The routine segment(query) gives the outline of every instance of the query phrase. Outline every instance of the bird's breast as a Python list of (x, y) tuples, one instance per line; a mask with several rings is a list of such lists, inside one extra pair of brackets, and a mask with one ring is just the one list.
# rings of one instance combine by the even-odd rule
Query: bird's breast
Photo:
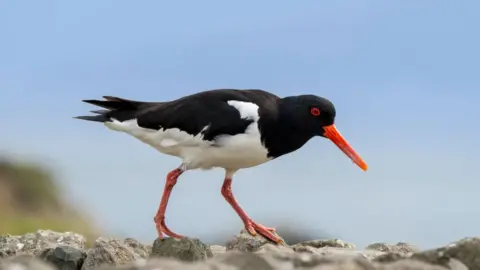
[(195, 148), (184, 148), (182, 155), (192, 168), (201, 168), (206, 169), (214, 167), (220, 167), (230, 169), (239, 169), (251, 167), (259, 165), (269, 161), (268, 150), (262, 143), (260, 133), (258, 132), (257, 123), (254, 121), (244, 133), (233, 135), (221, 135), (216, 138), (213, 144), (207, 145), (203, 147)]

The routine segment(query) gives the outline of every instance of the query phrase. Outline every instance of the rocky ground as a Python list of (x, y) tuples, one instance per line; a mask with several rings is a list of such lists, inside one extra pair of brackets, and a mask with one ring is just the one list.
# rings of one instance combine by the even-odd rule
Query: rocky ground
[(0, 270), (52, 270), (56, 269), (69, 270), (77, 269), (86, 270), (94, 269), (169, 270), (183, 269), (188, 270), (238, 270), (242, 269), (275, 270), (301, 269), (332, 270), (342, 269), (359, 270), (408, 270), (412, 269), (439, 270), (452, 269), (450, 270), (480, 269), (480, 238), (466, 238), (446, 246), (431, 250), (421, 251), (406, 243), (389, 244), (375, 243), (362, 250), (356, 249), (354, 245), (338, 239), (328, 240), (312, 240), (293, 245), (275, 245), (258, 236), (254, 237), (243, 231), (234, 237), (224, 246), (209, 246), (196, 239), (186, 238), (179, 240), (169, 238), (162, 240), (155, 240), (152, 245), (145, 245), (131, 238), (122, 240), (114, 239), (98, 238), (92, 248), (85, 249), (85, 237), (75, 233), (60, 233), (52, 231), (38, 230), (40, 231), (19, 236), (6, 235), (0, 236)]

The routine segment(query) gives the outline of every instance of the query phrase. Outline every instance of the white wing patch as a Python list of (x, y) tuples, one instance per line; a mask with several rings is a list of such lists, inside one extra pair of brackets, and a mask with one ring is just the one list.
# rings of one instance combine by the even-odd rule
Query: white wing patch
[[(105, 124), (109, 129), (127, 133), (135, 137), (141, 141), (153, 147), (162, 153), (174, 156), (180, 157), (187, 166), (188, 169), (210, 169), (214, 167), (219, 167), (235, 170), (255, 166), (266, 162), (271, 159), (267, 157), (268, 151), (261, 143), (261, 136), (258, 126), (259, 117), (258, 112), (259, 106), (253, 103), (233, 100), (227, 103), (239, 111), (241, 118), (253, 120), (253, 123), (249, 125), (244, 133), (233, 135), (222, 135), (217, 137), (214, 142), (203, 140), (202, 131), (197, 135), (190, 134), (177, 128), (156, 130), (139, 127), (136, 119), (129, 120), (122, 122), (112, 119), (113, 122), (106, 122)], [(204, 131), (210, 126), (208, 125), (201, 130)]]
[(256, 121), (260, 120), (259, 119), (258, 111), (259, 107), (257, 104), (248, 102), (231, 100), (227, 102), (230, 106), (235, 107), (239, 112), (241, 116), (241, 118), (246, 119), (250, 119)]

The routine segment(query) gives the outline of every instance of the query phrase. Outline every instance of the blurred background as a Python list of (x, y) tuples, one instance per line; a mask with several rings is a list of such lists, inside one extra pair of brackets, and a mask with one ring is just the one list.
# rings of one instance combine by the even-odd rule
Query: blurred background
[[(283, 96), (311, 93), (332, 99), (337, 108), (337, 127), (371, 167), (364, 173), (331, 143), (319, 138), (312, 140), (301, 150), (264, 165), (239, 172), (234, 180), (233, 191), (241, 205), (259, 223), (278, 228), (288, 241), (337, 237), (361, 247), (376, 241), (393, 242), (404, 241), (426, 249), (461, 238), (480, 234), (480, 186), (478, 165), (480, 100), (480, 38), (478, 34), (480, 1), (382, 1), (378, 0), (298, 1), (163, 1), (90, 0), (78, 1), (0, 1), (0, 157), (0, 233), (23, 233), (38, 229), (73, 230), (93, 236), (133, 237), (150, 243), (156, 236), (153, 220), (159, 202), (167, 172), (179, 165), (179, 159), (161, 155), (152, 148), (124, 134), (112, 132), (99, 124), (71, 119), (95, 108), (80, 101), (110, 95), (139, 100), (170, 100), (199, 91), (216, 88), (261, 88)], [(242, 223), (220, 194), (224, 171), (218, 169), (210, 171), (192, 171), (183, 175), (174, 189), (167, 213), (167, 223), (175, 232), (199, 238), (210, 243), (225, 241), (242, 228)]]

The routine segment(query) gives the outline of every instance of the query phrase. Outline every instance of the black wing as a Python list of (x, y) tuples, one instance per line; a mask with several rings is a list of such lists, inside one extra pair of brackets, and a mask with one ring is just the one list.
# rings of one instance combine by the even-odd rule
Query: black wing
[(115, 97), (105, 97), (108, 101), (88, 100), (84, 101), (110, 110), (96, 111), (94, 112), (100, 114), (96, 116), (76, 117), (85, 120), (105, 122), (114, 119), (121, 121), (132, 119), (136, 119), (140, 127), (158, 130), (159, 129), (168, 129), (177, 128), (190, 134), (195, 135), (202, 133), (205, 140), (213, 141), (218, 135), (232, 135), (243, 133), (246, 129), (253, 121), (252, 119), (242, 119), (238, 110), (227, 103), (232, 100), (250, 102), (257, 104), (261, 108), (258, 114), (271, 114), (275, 111), (277, 102), (279, 98), (272, 94), (262, 90), (217, 89), (198, 93), (168, 102), (142, 102), (123, 99)]

